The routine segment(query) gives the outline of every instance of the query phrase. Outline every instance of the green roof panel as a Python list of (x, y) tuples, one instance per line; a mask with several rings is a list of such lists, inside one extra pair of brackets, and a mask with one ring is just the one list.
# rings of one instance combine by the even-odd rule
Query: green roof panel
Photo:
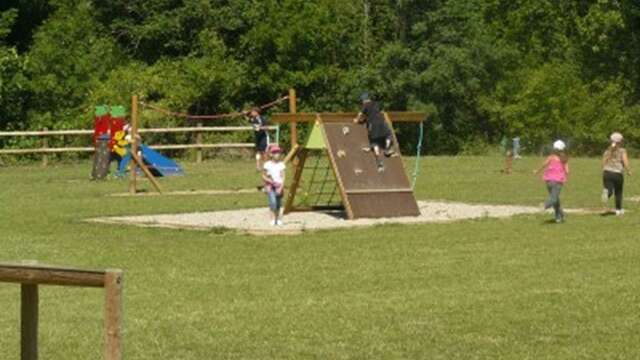
[(314, 123), (314, 124), (310, 132), (305, 145), (305, 149), (325, 149), (326, 147), (321, 127), (318, 123)]

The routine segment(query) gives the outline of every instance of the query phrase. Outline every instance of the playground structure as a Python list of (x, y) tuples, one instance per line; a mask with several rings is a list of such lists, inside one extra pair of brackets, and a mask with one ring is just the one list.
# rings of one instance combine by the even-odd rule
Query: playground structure
[(42, 265), (32, 262), (19, 264), (0, 264), (0, 282), (19, 283), (21, 287), (21, 360), (38, 360), (38, 329), (39, 285), (77, 286), (84, 287), (96, 287), (105, 289), (104, 328), (104, 360), (122, 360), (122, 328), (123, 306), (122, 302), (123, 282), (123, 272), (117, 269), (99, 271), (57, 267)]
[[(422, 138), (423, 124), (427, 114), (418, 112), (385, 112), (384, 117), (393, 134), (396, 156), (385, 159), (386, 171), (381, 173), (376, 170), (373, 154), (361, 150), (368, 144), (366, 127), (352, 122), (357, 113), (297, 113), (297, 99), (295, 89), (290, 89), (288, 95), (259, 107), (265, 110), (288, 99), (290, 113), (276, 113), (270, 118), (273, 123), (290, 125), (291, 149), (284, 161), (294, 165), (294, 173), (284, 208), (284, 212), (335, 209), (345, 209), (348, 219), (408, 216), (419, 216), (419, 209), (413, 193), (413, 186), (405, 172), (398, 143), (393, 127), (394, 122), (407, 122), (419, 124), (420, 133), (414, 178), (415, 182)], [(139, 105), (168, 116), (181, 117), (187, 120), (213, 120), (243, 116), (245, 112), (211, 115), (195, 115), (173, 112), (141, 101), (134, 94), (131, 106), (131, 157), (129, 194), (137, 194), (138, 167), (159, 193), (163, 193), (155, 177), (163, 172), (150, 170), (147, 162), (138, 155), (151, 152), (138, 142)], [(312, 124), (311, 134), (304, 144), (299, 144), (297, 123)], [(156, 169), (174, 168), (172, 163), (154, 165)], [(309, 168), (307, 160), (315, 157), (315, 165)]]
[[(198, 121), (198, 127), (201, 127), (203, 120), (216, 120), (244, 116), (244, 112), (235, 112), (223, 114), (209, 115), (193, 115), (185, 113), (175, 112), (147, 103), (140, 101), (137, 95), (133, 95), (131, 101), (131, 125), (130, 129), (131, 137), (131, 149), (127, 158), (123, 159), (129, 164), (130, 179), (129, 182), (129, 192), (132, 196), (138, 193), (137, 185), (138, 169), (141, 170), (144, 175), (151, 183), (156, 191), (161, 194), (162, 192), (160, 186), (155, 177), (159, 175), (161, 176), (182, 174), (182, 170), (174, 162), (140, 143), (139, 130), (139, 105), (163, 115)], [(289, 97), (285, 96), (258, 107), (262, 110), (278, 105)], [(276, 130), (276, 142), (279, 135), (279, 127)], [(202, 155), (198, 152), (198, 162), (200, 162)], [(123, 173), (125, 168), (123, 167), (118, 172)]]
[[(357, 113), (292, 113), (283, 113), (272, 115), (272, 121), (278, 123), (290, 123), (292, 127), (292, 148), (285, 160), (294, 164), (294, 173), (285, 204), (284, 212), (340, 209), (344, 208), (348, 219), (416, 216), (421, 213), (413, 193), (413, 189), (404, 169), (396, 136), (392, 126), (394, 122), (409, 122), (422, 124), (426, 117), (426, 113), (412, 112), (385, 112), (384, 117), (393, 134), (396, 155), (385, 159), (385, 171), (378, 173), (373, 153), (363, 151), (369, 144), (366, 127), (352, 122)], [(307, 140), (303, 145), (298, 143), (296, 127), (298, 123), (313, 124)], [(306, 166), (309, 159), (315, 157), (312, 167)], [(340, 203), (335, 204), (336, 194), (339, 193)], [(305, 179), (304, 174), (310, 172), (310, 176)], [(323, 156), (328, 162), (322, 163)], [(303, 200), (296, 203), (296, 199)]]
[[(133, 152), (131, 151), (130, 140), (127, 140), (126, 121), (126, 111), (123, 106), (115, 106), (111, 107), (102, 105), (96, 107), (94, 129), (93, 142), (95, 147), (94, 162), (92, 173), (92, 179), (103, 179), (108, 175), (112, 158), (115, 154), (119, 159), (118, 170), (115, 174), (120, 177), (124, 176), (132, 160), (134, 160)], [(157, 177), (183, 174), (182, 168), (174, 161), (153, 150), (147, 146), (140, 144), (140, 151), (138, 156), (142, 162), (153, 175)]]

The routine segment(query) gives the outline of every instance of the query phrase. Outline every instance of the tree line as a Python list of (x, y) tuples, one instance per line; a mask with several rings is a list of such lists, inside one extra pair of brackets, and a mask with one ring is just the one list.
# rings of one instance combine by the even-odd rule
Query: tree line
[[(359, 92), (368, 91), (388, 109), (428, 111), (425, 146), (430, 153), (472, 152), (500, 142), (503, 137), (520, 136), (531, 151), (559, 137), (569, 142), (572, 152), (590, 154), (600, 151), (610, 131), (623, 131), (631, 146), (639, 140), (640, 52), (640, 3), (634, 0), (353, 0), (5, 0), (0, 3), (0, 130), (89, 128), (95, 104), (126, 104), (133, 92), (162, 107), (198, 114), (222, 113), (273, 100), (294, 86), (300, 97), (299, 110), (329, 111), (356, 110)], [(182, 121), (150, 114), (144, 118), (150, 124)], [(402, 129), (403, 136), (412, 139), (416, 129)]]

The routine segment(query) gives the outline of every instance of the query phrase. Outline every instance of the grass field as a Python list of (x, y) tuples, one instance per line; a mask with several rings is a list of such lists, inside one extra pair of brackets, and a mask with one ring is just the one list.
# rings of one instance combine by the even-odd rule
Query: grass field
[[(637, 203), (626, 201), (627, 216), (572, 215), (564, 225), (549, 224), (550, 215), (540, 214), (500, 220), (486, 219), (448, 224), (394, 225), (355, 230), (310, 233), (289, 237), (251, 237), (218, 230), (206, 232), (86, 224), (83, 219), (97, 216), (184, 212), (262, 206), (266, 200), (260, 194), (154, 197), (112, 197), (107, 195), (126, 191), (126, 181), (89, 182), (90, 163), (46, 167), (0, 168), (0, 261), (31, 259), (53, 264), (95, 268), (121, 268), (125, 270), (125, 355), (127, 359), (348, 359), (640, 359), (640, 214)], [(489, 157), (424, 158), (416, 195), (421, 199), (442, 199), (476, 203), (537, 205), (544, 200), (545, 190), (540, 180), (530, 173), (542, 159), (525, 159), (516, 163), (514, 175), (500, 175), (501, 159)], [(41, 291), (41, 359), (100, 359), (102, 349), (102, 290), (44, 287)], [(198, 165), (186, 164), (187, 177), (161, 180), (167, 190), (248, 188), (259, 184), (251, 162), (213, 161)], [(572, 176), (561, 197), (566, 208), (598, 208), (601, 185), (598, 159), (571, 159)], [(19, 359), (19, 285), (0, 284), (0, 359)], [(640, 182), (627, 178), (626, 197), (640, 195)]]

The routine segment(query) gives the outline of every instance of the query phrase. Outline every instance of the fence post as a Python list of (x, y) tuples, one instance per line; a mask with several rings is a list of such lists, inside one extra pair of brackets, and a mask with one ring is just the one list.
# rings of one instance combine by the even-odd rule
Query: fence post
[[(196, 163), (201, 163), (203, 159), (203, 151), (201, 146), (203, 140), (201, 131), (196, 132), (196, 144), (200, 146), (196, 150)], [(198, 121), (197, 126), (200, 129), (203, 125), (202, 121)]]
[(34, 284), (21, 284), (21, 360), (38, 360), (38, 308), (39, 302), (38, 289), (38, 285)]
[[(131, 113), (131, 146), (132, 160), (134, 160), (137, 155), (138, 149), (138, 98), (137, 94), (132, 96)], [(130, 194), (135, 195), (137, 192), (137, 180), (136, 175), (137, 167), (135, 161), (131, 161), (129, 165), (130, 172), (129, 191)]]
[(105, 360), (121, 360), (123, 356), (122, 331), (123, 303), (122, 305), (123, 273), (121, 270), (107, 270), (105, 274), (105, 283), (104, 281), (105, 294)]
[[(44, 150), (48, 149), (49, 146), (48, 141), (48, 136), (46, 135), (45, 134), (42, 138), (42, 149)], [(48, 154), (47, 152), (43, 152), (42, 159), (42, 166), (45, 167), (48, 165)], [(48, 128), (45, 127), (43, 131), (48, 131)]]

